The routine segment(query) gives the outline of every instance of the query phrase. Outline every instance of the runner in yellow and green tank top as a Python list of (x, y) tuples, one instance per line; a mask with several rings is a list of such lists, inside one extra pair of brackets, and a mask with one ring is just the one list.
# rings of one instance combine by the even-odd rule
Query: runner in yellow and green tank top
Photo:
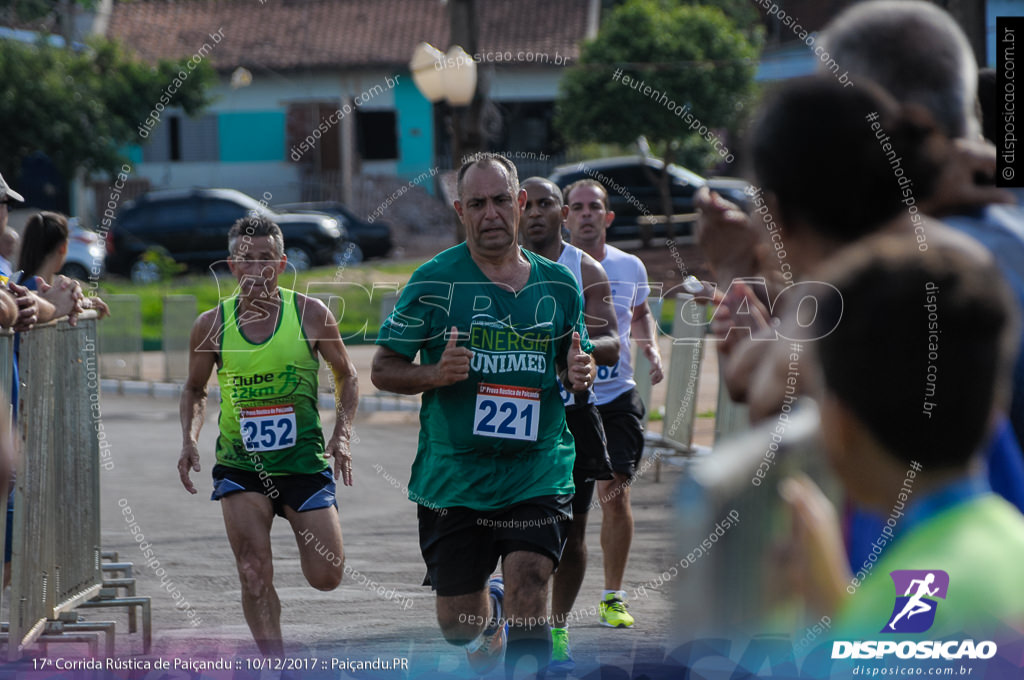
[[(182, 449), (178, 462), (179, 479), (188, 494), (199, 493), (190, 473), (201, 471), (198, 440), (204, 422), (209, 380), (216, 369), (222, 395), (211, 500), (220, 504), (227, 536), (236, 560), (244, 618), (262, 655), (283, 657), (279, 599), (273, 585), (274, 570), (270, 534), (275, 515), (287, 520), (296, 538), (302, 573), (308, 583), (322, 592), (335, 589), (344, 574), (344, 552), (336, 498), (336, 478), (352, 486), (352, 423), (358, 404), (358, 378), (331, 313), (321, 301), (278, 286), (278, 278), (287, 268), (282, 230), (267, 216), (255, 213), (237, 221), (228, 233), (229, 269), (239, 285), (237, 294), (203, 313), (195, 320), (190, 337), (189, 374), (181, 394)], [(335, 418), (329, 435), (323, 434), (318, 409), (317, 372), (321, 357), (334, 376)]]
[(221, 392), (220, 431), (216, 447), (217, 463), (235, 468), (256, 471), (257, 464), (270, 475), (317, 473), (329, 467), (324, 457), (324, 441), (317, 405), (318, 373), (319, 361), (313, 354), (303, 331), (293, 290), (278, 288), (281, 306), (277, 327), (269, 338), (261, 343), (250, 342), (237, 320), (238, 297), (233, 297), (221, 302), (220, 312), (223, 323), (221, 354), (223, 363), (217, 374)]

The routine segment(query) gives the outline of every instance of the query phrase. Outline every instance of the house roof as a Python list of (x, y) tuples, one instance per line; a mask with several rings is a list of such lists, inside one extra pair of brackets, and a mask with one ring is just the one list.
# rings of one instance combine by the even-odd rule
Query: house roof
[[(443, 50), (449, 46), (448, 8), (438, 0), (266, 0), (265, 4), (252, 0), (137, 0), (115, 3), (107, 34), (131, 47), (147, 60), (190, 57), (222, 27), (224, 38), (207, 56), (217, 70), (226, 71), (240, 66), (278, 70), (391, 67), (408, 65), (414, 47), (424, 40)], [(510, 53), (513, 63), (534, 64), (537, 59), (527, 52), (548, 54), (552, 64), (555, 54), (577, 60), (579, 41), (587, 37), (589, 0), (517, 0), (511, 3), (486, 0), (476, 3), (479, 20), (479, 53)]]

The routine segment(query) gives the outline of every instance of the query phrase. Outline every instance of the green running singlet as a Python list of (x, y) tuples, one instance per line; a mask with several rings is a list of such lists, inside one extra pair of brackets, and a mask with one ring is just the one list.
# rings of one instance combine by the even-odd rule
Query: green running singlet
[(216, 446), (216, 456), (218, 464), (249, 471), (263, 470), (272, 475), (315, 474), (329, 467), (324, 455), (325, 446), (317, 405), (319, 360), (314, 354), (304, 333), (294, 291), (278, 288), (281, 302), (277, 327), (269, 338), (260, 344), (248, 340), (236, 317), (238, 297), (232, 297), (220, 303), (223, 332), (220, 349), (222, 365), (217, 374), (221, 393), (218, 440)]
[(423, 364), (438, 363), (445, 348), (450, 327), (457, 326), (461, 338), (458, 344), (474, 351), (468, 379), (423, 393), (418, 449), (409, 484), (409, 500), (430, 507), (466, 507), (478, 510), (503, 508), (530, 498), (573, 493), (572, 471), (575, 454), (574, 441), (565, 424), (565, 411), (556, 380), (557, 365), (563, 365), (575, 330), (580, 333), (582, 350), (592, 350), (583, 319), (582, 299), (574, 277), (567, 268), (521, 249), (531, 266), (530, 278), (520, 291), (513, 293), (488, 280), (473, 260), (465, 243), (444, 251), (416, 270), (381, 329), (376, 342), (412, 360), (419, 353)]

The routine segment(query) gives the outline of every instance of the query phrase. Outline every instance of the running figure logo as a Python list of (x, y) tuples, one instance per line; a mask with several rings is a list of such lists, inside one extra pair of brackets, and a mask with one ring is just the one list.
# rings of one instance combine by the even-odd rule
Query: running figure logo
[(889, 573), (894, 583), (897, 595), (892, 614), (881, 633), (919, 633), (927, 631), (933, 625), (938, 604), (934, 598), (946, 598), (949, 582), (949, 574), (941, 570), (897, 570)]

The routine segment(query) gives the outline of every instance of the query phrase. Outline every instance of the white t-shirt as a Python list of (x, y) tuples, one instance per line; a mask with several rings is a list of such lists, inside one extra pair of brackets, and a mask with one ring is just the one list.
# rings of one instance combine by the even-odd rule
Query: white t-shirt
[(634, 306), (642, 305), (650, 293), (646, 269), (640, 259), (610, 245), (606, 245), (606, 256), (600, 263), (608, 276), (611, 288), (612, 300), (617, 319), (620, 342), (620, 358), (614, 366), (598, 366), (598, 375), (594, 385), (597, 405), (604, 405), (636, 386), (631, 356), (630, 332)]

